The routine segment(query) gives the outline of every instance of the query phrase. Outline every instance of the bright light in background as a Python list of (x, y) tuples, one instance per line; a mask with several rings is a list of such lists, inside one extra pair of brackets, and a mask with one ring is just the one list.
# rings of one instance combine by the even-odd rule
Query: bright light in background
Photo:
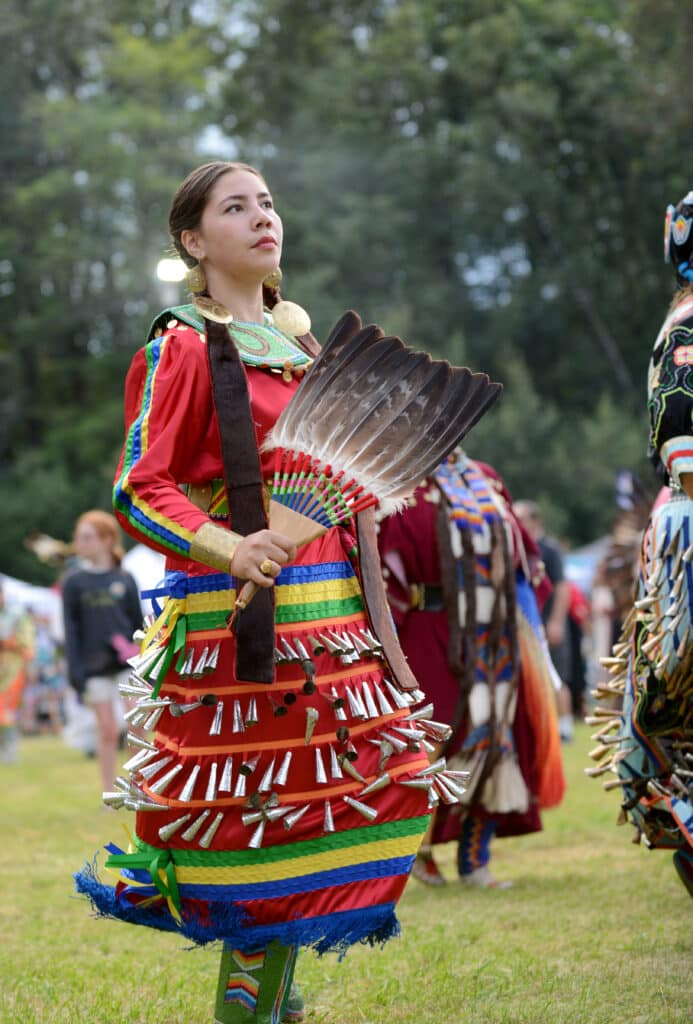
[(156, 272), (158, 279), (164, 282), (179, 282), (183, 280), (187, 269), (182, 260), (175, 258), (162, 258), (157, 265)]

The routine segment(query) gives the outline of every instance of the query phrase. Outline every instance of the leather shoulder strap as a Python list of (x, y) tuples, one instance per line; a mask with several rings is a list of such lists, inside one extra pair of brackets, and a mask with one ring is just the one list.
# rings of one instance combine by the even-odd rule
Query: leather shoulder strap
[[(237, 349), (224, 325), (205, 320), (208, 358), (211, 376), (214, 403), (220, 434), (225, 483), (233, 529), (244, 536), (267, 527), (267, 517), (264, 507), (261, 468), (245, 370)], [(275, 678), (274, 647), (274, 587), (259, 590), (246, 609), (236, 617), (236, 676), (239, 680), (272, 683)]]

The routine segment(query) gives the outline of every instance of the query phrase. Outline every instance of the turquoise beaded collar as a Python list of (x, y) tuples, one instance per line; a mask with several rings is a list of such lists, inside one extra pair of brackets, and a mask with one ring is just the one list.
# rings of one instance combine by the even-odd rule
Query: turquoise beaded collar
[[(227, 327), (244, 363), (251, 366), (291, 372), (291, 370), (301, 368), (306, 370), (312, 361), (309, 355), (305, 352), (290, 338), (273, 325), (271, 313), (265, 312), (265, 323), (261, 324), (232, 321)], [(150, 330), (149, 337), (153, 337), (157, 329), (164, 330), (172, 325), (170, 320), (179, 320), (191, 326), (201, 333), (205, 330), (202, 317), (192, 304), (187, 304), (169, 308), (158, 315)]]

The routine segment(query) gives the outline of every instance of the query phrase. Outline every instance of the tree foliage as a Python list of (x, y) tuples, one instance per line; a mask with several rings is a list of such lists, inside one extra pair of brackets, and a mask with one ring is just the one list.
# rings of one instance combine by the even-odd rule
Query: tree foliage
[(193, 5), (177, 0), (64, 0), (10, 0), (0, 27), (3, 96), (0, 202), (0, 292), (5, 310), (0, 344), (0, 474), (4, 496), (0, 564), (6, 572), (35, 579), (40, 570), (20, 542), (34, 528), (66, 537), (83, 508), (109, 504), (110, 482), (122, 435), (121, 403), (123, 375), (162, 297), (153, 270), (166, 247), (165, 223), (170, 196), (185, 172), (206, 157), (234, 153), (262, 167), (273, 188), (286, 229), (285, 292), (310, 308), (318, 336), (349, 306), (432, 353), (488, 371), (506, 384), (503, 400), (468, 440), (470, 453), (495, 463), (516, 493), (540, 498), (552, 527), (581, 542), (609, 524), (613, 472), (620, 466), (642, 469), (646, 430), (643, 396), (646, 360), (671, 289), (671, 275), (659, 261), (663, 208), (690, 187), (687, 172), (686, 56), (693, 46), (693, 15), (670, 0), (468, 0), (350, 0), (211, 0)]

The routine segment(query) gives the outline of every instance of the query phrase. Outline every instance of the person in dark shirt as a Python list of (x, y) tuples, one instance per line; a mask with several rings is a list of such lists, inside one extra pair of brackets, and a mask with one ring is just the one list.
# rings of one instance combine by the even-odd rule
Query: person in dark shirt
[(91, 706), (96, 716), (97, 728), (98, 756), (104, 790), (112, 789), (116, 772), (119, 727), (115, 707), (119, 681), (128, 676), (124, 660), (136, 650), (132, 642), (133, 632), (142, 625), (142, 615), (137, 586), (133, 577), (120, 566), (123, 554), (118, 524), (114, 517), (99, 510), (85, 512), (77, 521), (74, 533), (74, 547), (81, 562), (65, 578), (63, 584), (63, 605), (67, 662), (70, 683), (83, 701)]

